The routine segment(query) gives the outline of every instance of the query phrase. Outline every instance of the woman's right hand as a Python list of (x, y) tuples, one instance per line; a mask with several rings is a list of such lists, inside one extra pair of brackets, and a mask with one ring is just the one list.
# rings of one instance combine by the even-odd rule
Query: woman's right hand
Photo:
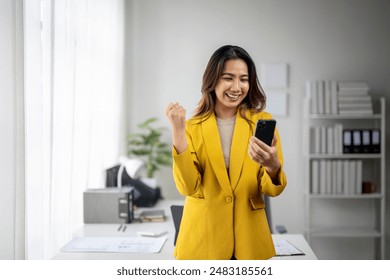
[(165, 115), (166, 115), (171, 125), (172, 129), (172, 135), (173, 145), (179, 154), (183, 152), (187, 148), (186, 131), (185, 132), (186, 126), (186, 121), (185, 119), (186, 111), (183, 106), (182, 106), (178, 102), (174, 103), (170, 103), (167, 107), (165, 111)]
[(186, 110), (177, 102), (175, 103), (170, 103), (167, 107), (165, 113), (165, 114), (170, 122), (173, 130), (182, 131), (184, 130), (185, 133), (185, 118)]

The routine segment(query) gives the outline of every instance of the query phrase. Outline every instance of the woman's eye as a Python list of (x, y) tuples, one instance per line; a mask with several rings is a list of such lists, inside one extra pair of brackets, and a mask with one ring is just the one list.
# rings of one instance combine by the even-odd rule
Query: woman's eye
[(232, 81), (232, 78), (228, 77), (227, 77), (222, 78), (226, 81)]

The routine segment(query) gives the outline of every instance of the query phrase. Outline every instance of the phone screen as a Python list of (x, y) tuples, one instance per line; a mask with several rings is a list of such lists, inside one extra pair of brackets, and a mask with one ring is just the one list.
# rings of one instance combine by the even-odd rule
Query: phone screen
[(255, 136), (255, 137), (259, 139), (271, 147), (274, 134), (274, 132), (276, 125), (276, 121), (271, 119), (267, 120), (258, 120), (256, 125)]

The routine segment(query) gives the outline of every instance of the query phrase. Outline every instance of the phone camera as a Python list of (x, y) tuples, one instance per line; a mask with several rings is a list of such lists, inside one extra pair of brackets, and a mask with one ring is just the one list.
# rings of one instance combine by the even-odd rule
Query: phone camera
[(264, 130), (266, 127), (266, 123), (265, 122), (261, 122), (259, 126), (259, 129)]

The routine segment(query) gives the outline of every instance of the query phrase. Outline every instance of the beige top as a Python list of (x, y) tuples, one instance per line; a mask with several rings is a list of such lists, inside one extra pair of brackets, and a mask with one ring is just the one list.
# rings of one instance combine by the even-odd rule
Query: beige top
[(229, 119), (223, 119), (217, 118), (217, 123), (220, 136), (223, 154), (226, 167), (228, 170), (229, 166), (230, 154), (232, 139), (236, 117), (235, 115), (234, 117), (233, 117)]

